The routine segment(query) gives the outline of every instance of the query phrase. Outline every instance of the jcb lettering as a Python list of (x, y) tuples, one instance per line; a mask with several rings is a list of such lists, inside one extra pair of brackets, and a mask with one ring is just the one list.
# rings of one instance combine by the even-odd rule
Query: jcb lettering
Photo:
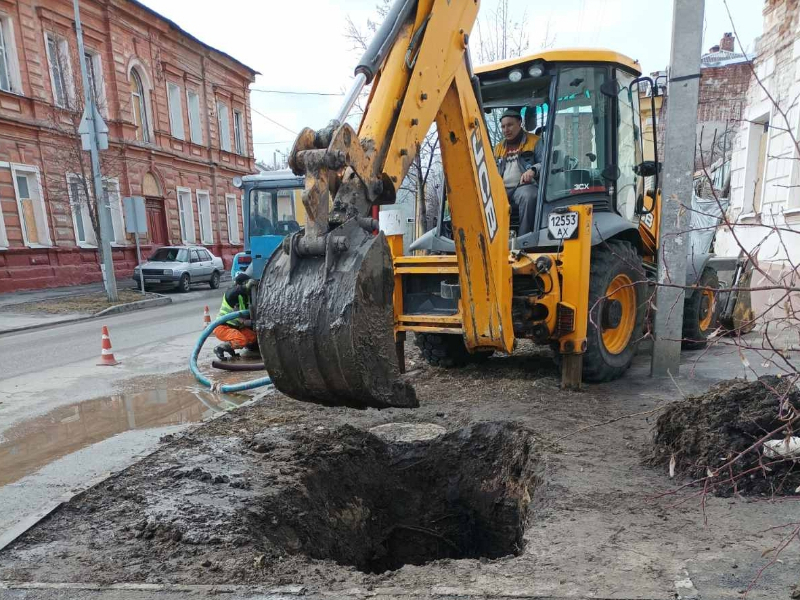
[(496, 215), (486, 161), (486, 157), (482, 141), (478, 136), (477, 128), (472, 134), (472, 146), (478, 172), (481, 195), (488, 229), (490, 242), (493, 241), (497, 231), (497, 220)]

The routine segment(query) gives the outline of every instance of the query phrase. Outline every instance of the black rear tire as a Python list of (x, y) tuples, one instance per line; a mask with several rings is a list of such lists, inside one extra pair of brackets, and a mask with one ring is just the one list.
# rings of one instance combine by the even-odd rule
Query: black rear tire
[(697, 283), (698, 288), (685, 300), (683, 317), (682, 338), (682, 348), (687, 349), (703, 349), (707, 344), (709, 336), (718, 326), (715, 302), (718, 293), (713, 291), (713, 298), (709, 298), (702, 288), (711, 288), (715, 290), (719, 290), (719, 281), (717, 271), (711, 267), (706, 267)]
[(483, 351), (472, 354), (467, 350), (461, 335), (450, 334), (415, 333), (415, 342), (426, 362), (431, 365), (442, 368), (451, 368), (462, 367), (469, 363), (480, 362), (489, 358), (494, 353), (490, 351)]
[(178, 284), (178, 291), (182, 293), (188, 293), (191, 289), (191, 283), (189, 274), (184, 273), (181, 277)]
[[(590, 273), (589, 302), (590, 317), (587, 329), (587, 346), (583, 359), (583, 379), (588, 382), (606, 382), (620, 378), (630, 366), (636, 353), (638, 342), (642, 336), (645, 318), (645, 277), (641, 258), (631, 243), (619, 240), (613, 240), (592, 249)], [(633, 328), (629, 338), (623, 349), (612, 353), (606, 346), (603, 335), (604, 329), (603, 325), (609, 287), (618, 276), (626, 277), (633, 284), (627, 287), (633, 290), (635, 305), (627, 308), (628, 314), (633, 320)]]
[(213, 289), (218, 289), (220, 286), (220, 274), (218, 271), (214, 271), (209, 282), (210, 288)]

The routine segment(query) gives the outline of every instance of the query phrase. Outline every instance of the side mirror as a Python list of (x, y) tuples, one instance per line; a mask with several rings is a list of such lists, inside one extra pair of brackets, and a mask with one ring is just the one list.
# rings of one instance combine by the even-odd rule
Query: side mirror
[(655, 175), (661, 171), (662, 164), (661, 162), (657, 163), (654, 161), (645, 161), (633, 167), (635, 174), (641, 177), (647, 177)]
[(620, 89), (619, 83), (616, 79), (612, 79), (605, 82), (600, 86), (600, 90), (602, 94), (608, 97), (614, 98), (618, 96)]
[(606, 166), (601, 173), (601, 178), (611, 181), (615, 181), (621, 176), (621, 172), (618, 166), (614, 164), (609, 164), (611, 165)]

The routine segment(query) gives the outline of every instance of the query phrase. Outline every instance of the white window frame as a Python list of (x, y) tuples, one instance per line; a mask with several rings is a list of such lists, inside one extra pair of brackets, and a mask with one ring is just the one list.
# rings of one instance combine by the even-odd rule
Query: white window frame
[[(231, 152), (230, 125), (230, 120), (229, 107), (221, 101), (217, 99), (217, 115), (219, 135), (219, 145), (220, 149), (227, 152)], [(224, 116), (224, 124), (223, 121), (223, 114)]]
[[(193, 144), (202, 145), (203, 141), (201, 110), (200, 95), (198, 91), (186, 89), (187, 102), (187, 110), (189, 119), (190, 139)], [(193, 120), (191, 96), (194, 96), (197, 100), (196, 122)]]
[[(81, 176), (75, 173), (66, 173), (67, 192), (73, 224), (76, 245), (82, 248), (97, 248), (97, 242), (96, 235), (94, 231), (88, 205), (88, 197), (84, 203), (81, 198), (76, 199), (73, 194), (72, 185), (76, 180), (80, 186)], [(77, 210), (80, 209), (81, 218), (84, 229), (84, 236), (86, 239), (82, 241), (78, 239), (79, 227), (78, 229)]]
[[(214, 244), (211, 201), (209, 191), (204, 189), (198, 189), (195, 191), (198, 210), (198, 215), (199, 223), (201, 244)], [(204, 217), (203, 203), (207, 204), (207, 215)]]
[(234, 142), (236, 153), (242, 156), (245, 156), (244, 130), (244, 116), (242, 111), (233, 109), (234, 133)]
[[(114, 177), (103, 178), (105, 192), (108, 199), (112, 226), (113, 229), (114, 239), (111, 243), (112, 247), (121, 247), (128, 246), (129, 244), (125, 227), (124, 212), (122, 201), (121, 190), (118, 178)], [(116, 197), (114, 201), (108, 196), (109, 188), (113, 188)]]
[[(755, 181), (758, 165), (760, 136), (766, 123), (772, 123), (774, 114), (770, 111), (750, 120), (746, 133), (747, 139), (747, 144), (745, 164), (745, 179), (743, 205), (743, 213), (739, 218), (752, 218), (760, 214), (764, 207), (764, 201), (765, 197), (769, 150), (772, 134), (767, 130), (767, 141), (764, 153), (764, 169), (762, 181)], [(755, 199), (756, 185), (761, 187), (761, 205), (757, 213), (754, 204)]]
[[(196, 241), (193, 213), (192, 193), (190, 188), (182, 187), (176, 187), (176, 193), (179, 216), (181, 241), (185, 244), (197, 242)], [(181, 197), (183, 193), (188, 200), (185, 206), (182, 204)], [(188, 215), (186, 214), (188, 209)]]
[[(133, 60), (128, 67), (128, 78), (127, 82), (130, 90), (130, 85), (135, 70), (142, 87), (141, 96), (142, 106), (146, 123), (138, 123), (136, 120), (136, 113), (131, 105), (131, 109), (132, 121), (137, 129), (141, 126), (143, 134), (143, 139), (136, 141), (149, 144), (153, 143), (155, 139), (154, 124), (150, 101), (150, 93), (153, 88), (144, 66), (139, 60)], [(131, 102), (135, 102), (133, 92), (128, 92)]]
[(4, 220), (4, 216), (2, 210), (2, 205), (0, 202), (0, 250), (7, 250), (9, 246), (9, 242), (5, 225)]
[[(34, 165), (28, 165), (14, 163), (10, 164), (13, 182), (23, 241), (26, 246), (32, 248), (47, 248), (52, 247), (52, 242), (44, 198), (44, 193), (39, 168)], [(34, 206), (34, 217), (36, 221), (37, 231), (44, 234), (47, 243), (29, 242), (27, 235), (27, 230), (25, 226), (25, 221), (17, 180), (18, 174), (23, 174), (29, 176), (34, 175), (37, 184), (39, 197), (38, 201)]]
[(185, 140), (185, 132), (183, 119), (182, 96), (181, 86), (171, 81), (166, 81), (168, 109), (171, 136), (177, 139)]
[[(239, 213), (237, 196), (234, 194), (226, 194), (225, 196), (227, 217), (228, 221), (228, 240), (231, 245), (241, 245), (241, 235), (239, 225)], [(232, 235), (233, 230), (236, 234), (235, 239)], [(231, 208), (231, 200), (232, 202), (232, 211)]]
[(102, 116), (108, 117), (108, 107), (102, 60), (101, 55), (98, 51), (85, 47), (84, 50), (87, 61), (87, 70), (91, 67), (95, 87), (96, 103)]
[[(45, 35), (45, 41), (46, 53), (48, 61), (48, 70), (50, 78), (54, 105), (60, 108), (72, 108), (75, 104), (75, 91), (73, 82), (71, 62), (68, 41), (64, 38), (48, 31)], [(63, 104), (59, 102), (57, 93), (56, 80), (53, 74), (53, 66), (57, 66), (59, 70), (59, 74), (63, 81), (65, 100)], [(51, 40), (56, 44), (58, 54), (63, 55), (64, 63), (60, 63), (57, 58), (52, 56), (50, 44)], [(67, 71), (63, 71), (62, 66)]]
[(4, 52), (1, 59), (5, 60), (10, 89), (4, 91), (21, 95), (23, 93), (22, 88), (18, 56), (16, 48), (13, 20), (10, 15), (4, 12), (0, 12), (0, 29), (3, 39), (3, 46)]
[[(800, 154), (798, 154), (798, 149), (793, 147), (791, 152), (792, 164), (790, 175), (790, 188), (787, 200), (787, 211), (800, 212)], [(795, 139), (800, 139), (800, 115), (798, 115), (798, 122), (795, 134)], [(800, 39), (795, 43), (795, 48), (800, 48)]]

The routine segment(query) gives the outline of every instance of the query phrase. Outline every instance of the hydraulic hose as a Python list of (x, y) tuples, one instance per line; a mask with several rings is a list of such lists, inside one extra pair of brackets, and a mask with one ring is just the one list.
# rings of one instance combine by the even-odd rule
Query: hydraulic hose
[(213, 390), (223, 393), (234, 393), (254, 389), (263, 386), (272, 384), (271, 377), (265, 377), (250, 381), (236, 384), (229, 384), (221, 385), (212, 382), (200, 372), (197, 363), (198, 356), (206, 340), (213, 332), (216, 327), (234, 319), (241, 318), (249, 318), (250, 314), (249, 310), (244, 310), (230, 313), (218, 318), (214, 321), (204, 330), (196, 343), (190, 356), (189, 367), (192, 373), (199, 383)]

